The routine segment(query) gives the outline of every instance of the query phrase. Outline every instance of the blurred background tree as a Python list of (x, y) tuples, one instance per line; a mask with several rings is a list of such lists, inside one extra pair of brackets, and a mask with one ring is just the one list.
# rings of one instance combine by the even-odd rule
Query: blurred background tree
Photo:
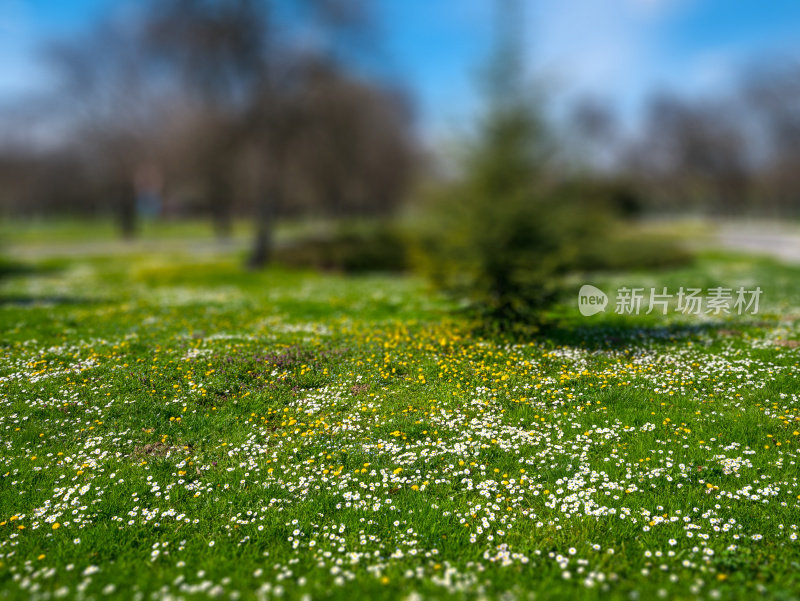
[[(160, 161), (159, 155), (164, 141), (166, 100), (154, 78), (137, 30), (114, 20), (102, 20), (83, 39), (54, 42), (45, 52), (56, 75), (59, 110), (57, 114), (65, 131), (62, 147), (52, 150), (51, 155), (69, 156), (80, 164), (80, 168), (88, 177), (91, 186), (83, 187), (80, 178), (66, 185), (73, 195), (89, 198), (103, 198), (111, 207), (123, 236), (129, 239), (135, 235), (138, 221), (137, 198), (145, 191), (155, 192), (155, 182), (143, 180), (142, 174)], [(70, 198), (64, 198), (66, 207), (75, 208)], [(45, 178), (49, 177), (49, 169), (45, 169)]]
[(278, 13), (288, 7), (257, 0), (170, 0), (156, 3), (147, 27), (147, 42), (168, 68), (175, 69), (202, 116), (193, 164), (206, 177), (201, 190), (219, 236), (228, 237), (237, 202), (254, 216), (256, 233), (248, 262), (251, 267), (263, 266), (271, 257), (273, 221), (281, 215), (298, 214), (346, 215), (384, 213), (396, 206), (410, 175), (412, 150), (408, 112), (392, 93), (351, 76), (341, 48), (352, 43), (354, 35), (370, 27), (366, 4), (353, 0), (298, 0), (291, 9), (302, 12), (306, 21), (315, 24), (322, 46), (316, 49), (300, 45)]
[[(83, 37), (52, 42), (46, 54), (57, 80), (52, 97), (43, 99), (37, 119), (57, 125), (44, 150), (22, 144), (0, 148), (0, 174), (7, 178), (6, 210), (18, 205), (35, 205), (39, 211), (102, 215), (113, 212), (126, 239), (135, 236), (139, 217), (208, 215), (220, 240), (230, 237), (235, 218), (250, 217), (255, 227), (248, 265), (259, 268), (271, 258), (275, 220), (285, 217), (319, 217), (386, 216), (397, 209), (408, 187), (417, 158), (410, 101), (399, 88), (379, 78), (362, 76), (373, 49), (368, 5), (360, 0), (163, 0), (145, 3), (134, 13), (102, 20)], [(51, 194), (56, 183), (66, 184), (60, 194)], [(58, 175), (68, 170), (72, 176), (67, 183)], [(40, 176), (51, 184), (33, 183)]]

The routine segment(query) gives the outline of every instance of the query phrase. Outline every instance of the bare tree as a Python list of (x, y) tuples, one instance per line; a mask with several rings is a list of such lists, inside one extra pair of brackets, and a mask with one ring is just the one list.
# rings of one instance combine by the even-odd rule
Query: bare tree
[(687, 102), (671, 96), (662, 95), (654, 98), (651, 102), (645, 127), (631, 152), (629, 166), (643, 175), (650, 187), (652, 196), (659, 197), (666, 207), (701, 206), (715, 212), (731, 213), (741, 211), (748, 201), (750, 189), (751, 163), (746, 135), (735, 106), (724, 100), (716, 101)]
[(315, 61), (307, 70), (306, 79), (298, 99), (293, 103), (302, 114), (303, 124), (292, 143), (292, 160), (288, 166), (294, 188), (314, 212), (337, 217), (356, 215), (387, 215), (395, 209), (403, 197), (415, 163), (415, 152), (412, 137), (411, 112), (404, 96), (355, 79), (330, 64)]
[[(374, 208), (378, 202), (394, 206), (409, 175), (408, 129), (392, 97), (345, 74), (348, 51), (355, 47), (352, 42), (366, 27), (364, 3), (356, 0), (296, 0), (291, 5), (296, 14), (288, 20), (273, 2), (250, 0), (166, 0), (154, 4), (148, 27), (150, 44), (156, 57), (169, 69), (175, 69), (188, 97), (194, 97), (206, 119), (199, 131), (204, 143), (196, 145), (209, 207), (221, 235), (228, 232), (237, 199), (256, 215), (256, 236), (249, 264), (256, 268), (269, 260), (273, 222), (281, 212), (305, 206), (340, 215)], [(394, 171), (387, 167), (394, 160)]]
[(571, 108), (569, 119), (570, 134), (574, 137), (571, 145), (575, 148), (574, 153), (580, 163), (592, 170), (609, 172), (619, 167), (620, 153), (622, 145), (622, 138), (617, 117), (610, 105), (597, 98), (588, 96), (579, 99)]
[(764, 202), (771, 203), (778, 211), (796, 213), (800, 210), (800, 63), (794, 62), (773, 63), (767, 68), (762, 67), (746, 72), (742, 80), (741, 93), (750, 116), (754, 131), (751, 137), (751, 144), (758, 156), (761, 171), (760, 194)]
[(60, 81), (50, 109), (59, 112), (70, 125), (66, 139), (71, 151), (82, 156), (103, 195), (114, 207), (122, 235), (129, 238), (135, 234), (137, 221), (136, 196), (137, 173), (143, 165), (151, 161), (161, 123), (159, 102), (150, 67), (137, 42), (135, 27), (108, 20), (100, 23), (80, 40), (62, 41), (51, 45), (46, 54)]
[(415, 158), (409, 103), (401, 93), (354, 75), (353, 62), (363, 59), (361, 46), (369, 29), (363, 0), (297, 0), (280, 6), (277, 0), (151, 0), (126, 23), (105, 19), (80, 39), (52, 44), (48, 56), (61, 82), (47, 110), (62, 115), (65, 126), (63, 140), (112, 204), (124, 235), (133, 236), (137, 226), (137, 207), (149, 192), (166, 187), (171, 208), (180, 202), (186, 210), (201, 203), (220, 237), (228, 236), (236, 214), (254, 215), (256, 230), (250, 265), (261, 266), (269, 259), (273, 224), (281, 214), (309, 211), (324, 215), (385, 214), (396, 208), (407, 186)]
[(234, 208), (234, 165), (249, 133), (243, 116), (256, 90), (264, 86), (269, 74), (268, 63), (271, 40), (269, 3), (247, 0), (167, 0), (152, 3), (146, 27), (146, 42), (151, 53), (178, 82), (185, 97), (190, 98), (203, 119), (202, 126), (192, 132), (196, 140), (192, 161), (203, 172), (205, 201), (219, 237), (227, 237), (230, 233)]

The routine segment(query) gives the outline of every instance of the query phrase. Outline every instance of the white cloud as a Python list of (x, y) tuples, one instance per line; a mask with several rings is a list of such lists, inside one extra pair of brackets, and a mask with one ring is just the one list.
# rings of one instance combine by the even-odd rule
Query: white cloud
[(631, 0), (567, 0), (556, 4), (551, 4), (549, 9), (533, 16), (531, 48), (532, 55), (537, 58), (536, 62), (550, 69), (561, 71), (576, 85), (593, 87), (614, 82), (643, 66), (657, 33), (652, 19), (637, 9)]
[[(688, 0), (563, 0), (559, 2), (544, 3), (538, 12), (531, 14), (530, 52), (536, 66), (556, 81), (561, 92), (568, 94), (589, 94), (605, 98), (619, 105), (623, 112), (630, 115), (653, 88), (670, 77), (671, 57), (664, 53), (670, 25), (689, 4)], [(710, 80), (713, 65), (709, 62), (706, 74)]]

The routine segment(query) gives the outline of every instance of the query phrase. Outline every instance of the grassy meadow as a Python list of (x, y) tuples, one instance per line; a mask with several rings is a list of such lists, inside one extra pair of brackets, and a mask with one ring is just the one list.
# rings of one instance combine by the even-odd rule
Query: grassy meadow
[(0, 599), (513, 599), (800, 598), (800, 269), (761, 259), (703, 251), (690, 265), (656, 273), (624, 273), (578, 278), (610, 291), (620, 286), (760, 286), (764, 291), (758, 316), (580, 316), (572, 293), (552, 314), (553, 326), (540, 332), (496, 333), (475, 323), (458, 303), (441, 298), (413, 276), (320, 274), (274, 268), (257, 273), (244, 272), (238, 247), (195, 253), (183, 232), (154, 255), (146, 244), (91, 248), (72, 230), (49, 246), (37, 246), (22, 233), (14, 245), (17, 259), (4, 265), (0, 296)]

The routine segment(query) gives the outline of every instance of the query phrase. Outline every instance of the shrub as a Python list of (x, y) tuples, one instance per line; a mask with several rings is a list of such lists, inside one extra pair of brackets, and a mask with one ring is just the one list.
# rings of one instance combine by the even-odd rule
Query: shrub
[(690, 262), (691, 254), (681, 247), (670, 237), (650, 235), (639, 232), (620, 232), (597, 243), (587, 244), (582, 250), (579, 264), (582, 271), (607, 271), (641, 269), (661, 269), (681, 266)]
[(418, 263), (433, 282), (446, 291), (466, 298), (481, 312), (493, 318), (535, 321), (540, 310), (554, 300), (567, 273), (579, 267), (587, 240), (601, 238), (609, 216), (587, 204), (568, 187), (519, 190), (512, 194), (488, 194), (471, 181), (437, 191), (429, 209), (429, 227), (420, 240), (417, 256)]
[(375, 226), (356, 228), (352, 227), (344, 228), (330, 234), (313, 236), (301, 239), (276, 250), (274, 259), (276, 263), (295, 268), (310, 268), (322, 271), (333, 271), (347, 273), (355, 273), (376, 271), (393, 272), (405, 271), (408, 263), (406, 242), (396, 228), (383, 224)]

